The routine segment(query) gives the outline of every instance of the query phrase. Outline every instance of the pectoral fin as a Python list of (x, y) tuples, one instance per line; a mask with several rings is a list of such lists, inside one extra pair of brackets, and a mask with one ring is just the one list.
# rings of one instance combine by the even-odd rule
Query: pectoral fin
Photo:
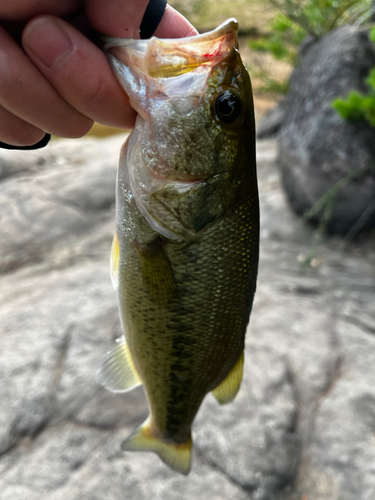
[(159, 303), (164, 303), (172, 300), (175, 296), (176, 287), (171, 266), (167, 257), (164, 251), (163, 244), (160, 238), (158, 238), (147, 244), (141, 244), (135, 242), (141, 266), (142, 278), (143, 283), (151, 299)]
[(119, 345), (107, 353), (107, 354), (97, 373), (99, 383), (112, 392), (126, 392), (131, 390), (137, 386), (142, 384), (142, 381), (139, 376), (134, 365), (128, 346), (125, 341), (124, 337), (121, 337)]
[(111, 278), (114, 289), (117, 290), (118, 286), (118, 275), (119, 253), (119, 243), (117, 234), (117, 230), (114, 235), (113, 241), (112, 244), (110, 260)]
[(212, 393), (221, 405), (226, 404), (234, 400), (239, 390), (242, 379), (243, 374), (244, 352), (242, 352), (238, 360), (228, 375), (212, 392)]

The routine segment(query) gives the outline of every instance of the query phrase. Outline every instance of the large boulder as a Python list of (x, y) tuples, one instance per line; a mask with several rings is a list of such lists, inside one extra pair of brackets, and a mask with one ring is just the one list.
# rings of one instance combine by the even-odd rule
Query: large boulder
[(282, 126), (284, 118), (285, 112), (284, 105), (286, 100), (282, 100), (273, 108), (263, 115), (256, 128), (257, 130), (257, 138), (260, 139), (271, 138), (278, 135)]
[(375, 245), (363, 246), (361, 256), (323, 244), (320, 249), (321, 265), (302, 271), (299, 258), (309, 252), (312, 229), (303, 225), (287, 207), (281, 190), (280, 175), (275, 166), (276, 140), (257, 143), (261, 218), (261, 243), (259, 277), (250, 327), (246, 337), (244, 379), (234, 403), (220, 407), (211, 394), (205, 399), (193, 427), (194, 451), (192, 473), (186, 478), (167, 468), (155, 454), (122, 452), (120, 442), (147, 417), (148, 412), (142, 387), (124, 395), (109, 393), (96, 382), (96, 369), (121, 332), (117, 301), (109, 275), (109, 256), (114, 227), (115, 172), (120, 148), (125, 136), (112, 138), (53, 141), (45, 151), (0, 151), (0, 164), (9, 167), (0, 184), (0, 402), (0, 500), (197, 500), (362, 500), (375, 498), (375, 457), (374, 434), (375, 410), (375, 342), (374, 275)]
[[(311, 46), (305, 55), (300, 66), (295, 69), (290, 82), (290, 89), (285, 106), (285, 114), (280, 136), (278, 163), (282, 173), (282, 179), (290, 204), (296, 213), (303, 214), (314, 205), (329, 189), (355, 169), (362, 169), (371, 165), (375, 157), (375, 128), (370, 127), (365, 121), (349, 122), (343, 119), (332, 106), (332, 101), (337, 97), (345, 97), (350, 91), (355, 89), (364, 93), (368, 92), (365, 80), (371, 68), (375, 66), (375, 49), (368, 37), (368, 32), (346, 26), (336, 30)], [(366, 172), (345, 186), (340, 192), (335, 204), (328, 228), (331, 232), (346, 233), (360, 220), (361, 229), (375, 226), (375, 168), (369, 168)]]

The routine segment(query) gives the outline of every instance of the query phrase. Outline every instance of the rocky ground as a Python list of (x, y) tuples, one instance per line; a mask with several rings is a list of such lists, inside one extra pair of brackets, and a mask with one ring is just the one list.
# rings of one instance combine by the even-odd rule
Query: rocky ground
[(257, 294), (247, 338), (245, 376), (239, 395), (233, 404), (221, 408), (209, 394), (194, 424), (195, 447), (192, 472), (186, 479), (167, 469), (154, 454), (120, 452), (120, 442), (148, 413), (141, 388), (127, 395), (112, 395), (96, 384), (95, 373), (106, 351), (111, 348), (120, 331), (116, 299), (109, 277), (108, 257), (114, 226), (114, 187), (117, 158), (122, 138), (118, 136), (103, 140), (57, 141), (41, 152), (0, 152), (0, 339), (0, 500), (158, 500), (189, 500), (207, 498), (214, 500), (370, 500), (375, 498), (375, 267), (372, 248), (355, 253), (334, 241), (322, 246), (312, 268), (302, 270), (300, 260), (309, 250), (312, 232), (293, 215), (285, 203), (275, 165), (276, 141), (262, 141), (257, 145), (261, 200), (261, 259)]

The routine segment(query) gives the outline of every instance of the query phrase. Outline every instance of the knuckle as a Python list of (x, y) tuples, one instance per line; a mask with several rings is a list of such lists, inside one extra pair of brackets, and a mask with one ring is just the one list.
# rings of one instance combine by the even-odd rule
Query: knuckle
[(60, 100), (56, 100), (52, 105), (49, 115), (54, 117), (53, 121), (51, 124), (49, 132), (60, 137), (67, 138), (79, 138), (86, 134), (91, 128), (93, 124), (92, 120), (80, 112), (74, 107), (65, 102), (62, 103)]
[(65, 126), (65, 132), (64, 137), (69, 138), (78, 138), (83, 136), (87, 134), (90, 130), (93, 124), (93, 120), (90, 119), (84, 116), (77, 117), (75, 113), (68, 121)]
[(0, 77), (0, 91), (1, 101), (6, 102), (12, 99), (12, 97), (18, 89), (22, 84), (22, 79), (12, 69), (11, 65), (6, 72), (7, 73), (1, 72)]
[(99, 99), (102, 93), (104, 86), (104, 80), (101, 76), (97, 76), (94, 81), (92, 81), (90, 85), (86, 87), (80, 98), (76, 98), (75, 105), (80, 108), (89, 108), (92, 103)]
[(20, 140), (22, 141), (22, 145), (29, 146), (29, 145), (33, 145), (40, 141), (45, 135), (45, 132), (39, 129), (35, 129), (34, 126), (32, 130), (25, 131), (21, 136)]
[(2, 141), (8, 143), (15, 145), (23, 146), (27, 146), (32, 145), (40, 141), (44, 136), (45, 132), (31, 125), (20, 120), (16, 116), (12, 119), (8, 119), (6, 122), (6, 126), (0, 132), (1, 137), (5, 140)]

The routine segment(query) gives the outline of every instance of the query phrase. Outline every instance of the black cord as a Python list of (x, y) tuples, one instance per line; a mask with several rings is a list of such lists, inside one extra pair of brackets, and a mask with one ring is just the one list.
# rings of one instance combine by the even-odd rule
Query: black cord
[(51, 138), (51, 135), (47, 133), (39, 142), (33, 145), (23, 146), (18, 146), (7, 144), (3, 142), (0, 141), (0, 148), (4, 149), (13, 150), (33, 150), (42, 148), (46, 146), (49, 142)]
[(147, 39), (151, 37), (155, 31), (159, 24), (164, 14), (167, 4), (167, 0), (150, 0), (145, 12), (140, 28), (140, 39)]

